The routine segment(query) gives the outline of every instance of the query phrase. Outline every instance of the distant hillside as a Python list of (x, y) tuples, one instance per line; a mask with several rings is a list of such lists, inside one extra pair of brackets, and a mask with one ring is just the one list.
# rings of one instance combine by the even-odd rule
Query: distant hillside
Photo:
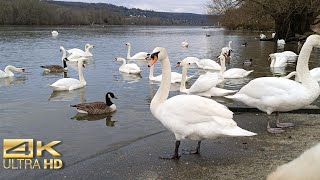
[[(140, 24), (132, 19), (143, 19), (143, 18), (152, 19), (158, 22), (154, 24), (165, 25), (213, 25), (213, 22), (209, 22), (208, 15), (204, 15), (189, 13), (178, 13), (162, 12), (158, 12), (133, 8), (131, 9), (121, 6), (116, 6), (111, 4), (101, 3), (91, 3), (75, 2), (53, 1), (47, 1), (48, 3), (62, 6), (72, 8), (90, 9), (101, 10), (106, 10), (118, 14), (123, 17), (127, 20), (131, 18), (133, 21), (131, 24)], [(125, 24), (129, 24), (131, 23), (123, 23)]]

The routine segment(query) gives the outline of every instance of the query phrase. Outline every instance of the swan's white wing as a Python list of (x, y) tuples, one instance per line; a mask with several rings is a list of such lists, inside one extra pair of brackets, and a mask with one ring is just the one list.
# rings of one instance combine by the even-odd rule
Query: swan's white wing
[(131, 64), (127, 64), (122, 67), (129, 70), (140, 70), (139, 66), (137, 64), (129, 63)]
[(239, 68), (233, 68), (226, 70), (223, 75), (226, 77), (242, 76), (246, 73), (247, 73), (247, 71), (243, 69)]
[(215, 86), (223, 81), (222, 77), (217, 73), (206, 73), (206, 74), (199, 77), (190, 88), (189, 91), (189, 93), (199, 93), (207, 91), (213, 87), (215, 87)]
[(5, 77), (6, 77), (6, 73), (4, 71), (0, 70), (0, 78)]
[(320, 81), (320, 68), (315, 68), (311, 70), (310, 69), (310, 73), (313, 78), (318, 81)]
[(68, 59), (68, 60), (72, 61), (75, 60), (79, 60), (77, 59), (81, 58), (85, 56), (81, 53), (72, 53), (67, 57)]
[(55, 87), (60, 86), (64, 86), (69, 87), (76, 84), (78, 84), (81, 82), (77, 79), (71, 78), (62, 78), (64, 79), (60, 79), (56, 81), (56, 82), (49, 86), (57, 86)]
[(75, 53), (81, 53), (79, 54), (84, 53), (86, 53), (84, 51), (78, 48), (73, 48), (66, 51), (70, 54)]
[(212, 69), (219, 70), (221, 69), (221, 66), (216, 62), (210, 59), (201, 59), (200, 61), (199, 59), (199, 64), (204, 67), (211, 67)]

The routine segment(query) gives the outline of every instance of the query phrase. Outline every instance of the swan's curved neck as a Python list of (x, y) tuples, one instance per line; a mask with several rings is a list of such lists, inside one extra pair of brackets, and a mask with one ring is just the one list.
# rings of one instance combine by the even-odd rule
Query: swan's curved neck
[(85, 81), (83, 73), (83, 61), (79, 60), (78, 62), (78, 66), (79, 80), (81, 83), (85, 83)]
[(85, 52), (88, 53), (91, 51), (89, 50), (93, 47), (88, 46), (90, 47), (85, 47)]
[(171, 71), (170, 62), (167, 56), (166, 58), (161, 61), (162, 69), (162, 78), (160, 86), (157, 92), (151, 102), (150, 108), (152, 112), (154, 112), (160, 104), (164, 102), (168, 97), (170, 89), (171, 81)]
[(228, 45), (231, 50), (231, 45), (232, 41), (229, 41), (229, 45)]
[(309, 60), (313, 47), (317, 44), (313, 42), (312, 39), (307, 39), (307, 40), (304, 44), (301, 50), (297, 61), (297, 65), (296, 69), (297, 75), (300, 79), (302, 84), (309, 85), (314, 83), (314, 81), (310, 73), (308, 65)]
[(130, 53), (131, 55), (131, 45), (128, 46), (127, 59), (130, 59), (131, 57)]
[(13, 72), (11, 71), (19, 71), (19, 69), (13, 66), (10, 65), (8, 66), (4, 69), (4, 71), (7, 75), (8, 76), (14, 76)]
[(187, 65), (183, 65), (185, 66), (182, 66), (182, 76), (180, 88), (180, 91), (183, 92), (187, 93), (188, 89), (186, 89), (186, 85), (187, 71)]
[(220, 71), (220, 75), (223, 75), (226, 70), (225, 59), (226, 61), (225, 56), (222, 56), (220, 59), (220, 63), (221, 67)]
[(121, 67), (125, 65), (126, 64), (126, 60), (124, 59), (121, 61), (123, 62), (121, 66)]

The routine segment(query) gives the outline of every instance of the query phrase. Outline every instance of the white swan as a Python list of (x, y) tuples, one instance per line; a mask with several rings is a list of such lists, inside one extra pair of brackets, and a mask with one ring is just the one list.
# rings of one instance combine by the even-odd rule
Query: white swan
[(182, 47), (188, 47), (188, 43), (186, 39), (185, 42), (184, 40), (181, 44)]
[(227, 57), (226, 56), (228, 55), (223, 54), (225, 55), (220, 55), (219, 58), (221, 63), (222, 73), (221, 73), (223, 77), (223, 78), (227, 79), (242, 78), (246, 77), (247, 76), (252, 72), (253, 72), (253, 70), (249, 71), (246, 70), (241, 68), (233, 68), (226, 70), (225, 62)]
[(70, 54), (75, 53), (82, 54), (83, 57), (91, 57), (93, 56), (91, 52), (90, 53), (90, 49), (95, 47), (95, 46), (90, 44), (86, 44), (85, 47), (85, 51), (82, 50), (78, 48), (73, 48), (66, 51)]
[(283, 49), (285, 45), (286, 44), (284, 39), (278, 39), (277, 42), (277, 48), (279, 49)]
[(10, 65), (9, 65), (3, 70), (5, 71), (0, 70), (0, 78), (2, 78), (13, 77), (14, 75), (15, 74), (11, 71), (20, 72), (25, 72), (25, 69), (23, 68), (18, 68), (14, 66)]
[(128, 47), (127, 57), (128, 61), (130, 59), (142, 60), (146, 60), (148, 56), (149, 56), (147, 52), (139, 52), (135, 54), (135, 55), (131, 57), (131, 44), (129, 43), (124, 44)]
[(154, 117), (161, 121), (162, 124), (169, 130), (175, 134), (176, 141), (174, 155), (171, 157), (164, 157), (168, 159), (179, 159), (179, 152), (180, 141), (186, 138), (189, 139), (199, 141), (195, 153), (199, 154), (201, 141), (205, 139), (213, 139), (222, 136), (252, 136), (256, 134), (240, 128), (233, 119), (233, 113), (225, 106), (211, 99), (206, 98), (194, 95), (178, 95), (167, 99), (169, 94), (171, 77), (171, 71), (170, 62), (166, 50), (160, 47), (158, 47), (153, 50), (149, 64), (149, 67), (153, 65), (158, 59), (161, 62), (162, 68), (163, 79), (157, 92), (153, 98), (150, 105), (150, 110)]
[(260, 39), (267, 39), (266, 35), (262, 34), (260, 34)]
[[(149, 76), (149, 80), (155, 81), (157, 82), (161, 82), (162, 80), (162, 74), (155, 77), (154, 77), (153, 73), (154, 75), (154, 66), (152, 66), (150, 67)], [(182, 80), (182, 74), (175, 72), (171, 72), (171, 83), (180, 83)], [(188, 81), (194, 76), (188, 76), (187, 78), (186, 76), (186, 81)]]
[(57, 36), (58, 36), (59, 33), (57, 31), (53, 31), (51, 32), (52, 36), (56, 37)]
[(84, 67), (83, 63), (85, 59), (86, 58), (82, 58), (78, 59), (78, 65), (79, 81), (78, 79), (70, 78), (66, 78), (60, 79), (54, 83), (49, 86), (55, 91), (68, 91), (73, 90), (84, 87), (86, 84), (86, 82), (83, 75), (83, 67)]
[(320, 178), (320, 173), (319, 169), (320, 165), (320, 143), (307, 150), (297, 158), (288, 163), (285, 164), (280, 166), (272, 173), (267, 177), (267, 180), (319, 180)]
[(199, 77), (190, 88), (191, 89), (186, 89), (186, 76), (189, 62), (185, 59), (175, 65), (178, 67), (182, 67), (182, 79), (180, 88), (180, 92), (183, 92), (187, 94), (191, 94), (198, 95), (206, 97), (219, 96), (224, 96), (233, 93), (237, 92), (238, 91), (228, 90), (216, 87), (216, 85), (222, 82), (223, 82), (223, 78), (221, 74), (208, 72), (204, 75), (199, 76)]
[(231, 55), (232, 50), (231, 45), (232, 41), (229, 41), (229, 43), (227, 47), (223, 47), (221, 50), (221, 54), (224, 54), (228, 56), (226, 57), (230, 57)]
[(287, 62), (296, 62), (298, 57), (298, 55), (292, 51), (285, 51), (281, 53), (284, 54), (287, 58)]
[(308, 105), (318, 98), (320, 91), (319, 84), (312, 77), (309, 71), (308, 63), (313, 46), (320, 48), (320, 35), (310, 35), (307, 39), (301, 50), (297, 63), (296, 72), (301, 79), (301, 83), (288, 79), (284, 78), (272, 77), (265, 77), (257, 78), (251, 81), (246, 85), (237, 93), (235, 95), (227, 96), (225, 97), (232, 99), (243, 102), (249, 106), (258, 108), (260, 110), (267, 113), (269, 116), (272, 112), (276, 112), (277, 128), (270, 128), (269, 122), (270, 120), (268, 115), (267, 130), (272, 133), (280, 133), (285, 131), (280, 127), (290, 127), (294, 125), (291, 123), (279, 123), (278, 112), (285, 112), (294, 110), (299, 109)]
[(194, 61), (198, 67), (199, 68), (207, 70), (214, 70), (218, 71), (221, 70), (221, 66), (216, 62), (210, 59), (201, 59), (198, 61)]
[[(318, 67), (319, 68), (314, 68), (311, 70), (310, 71), (311, 77), (317, 81), (318, 82), (320, 82), (320, 68)], [(290, 73), (286, 76), (284, 77), (288, 79), (289, 79), (293, 76), (295, 76), (295, 81), (301, 82), (300, 78), (297, 75), (296, 71), (294, 71)]]
[(117, 58), (116, 57), (114, 61), (124, 62), (123, 63), (119, 68), (119, 71), (124, 73), (133, 74), (140, 74), (142, 70), (140, 69), (138, 65), (133, 63), (127, 64), (125, 59), (120, 57)]
[(79, 53), (69, 53), (71, 54), (67, 53), (67, 52), (63, 46), (60, 46), (60, 51), (62, 51), (62, 57), (67, 58), (67, 60), (73, 62), (77, 62), (79, 59), (84, 58), (83, 54)]
[(272, 33), (271, 37), (274, 38), (275, 38), (276, 33), (274, 33), (276, 32)]
[(287, 56), (281, 53), (274, 53), (269, 55), (269, 59), (271, 59), (270, 67), (273, 68), (285, 67), (287, 66), (287, 62), (288, 60)]

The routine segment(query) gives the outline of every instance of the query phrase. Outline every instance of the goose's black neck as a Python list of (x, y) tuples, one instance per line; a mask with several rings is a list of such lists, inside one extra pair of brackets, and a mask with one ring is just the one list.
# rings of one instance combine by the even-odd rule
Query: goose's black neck
[(63, 68), (66, 68), (67, 66), (66, 62), (67, 61), (63, 60)]
[(106, 98), (106, 103), (109, 107), (110, 106), (113, 104), (110, 99), (109, 96), (109, 94), (106, 94), (105, 100)]

